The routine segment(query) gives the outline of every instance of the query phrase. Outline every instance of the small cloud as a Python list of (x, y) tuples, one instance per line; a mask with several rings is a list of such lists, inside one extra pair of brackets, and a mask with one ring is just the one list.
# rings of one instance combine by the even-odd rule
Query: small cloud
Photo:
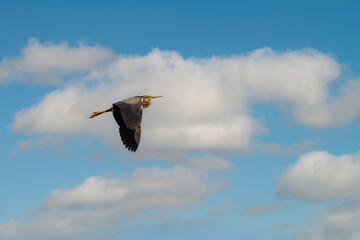
[(76, 72), (81, 72), (96, 68), (107, 62), (115, 56), (111, 50), (100, 46), (90, 46), (80, 45), (76, 47), (71, 47), (65, 42), (58, 44), (54, 44), (49, 42), (41, 44), (37, 39), (30, 39), (25, 47), (23, 48), (19, 57), (5, 58), (0, 62), (0, 82), (7, 82), (17, 80), (27, 82), (35, 82), (43, 84), (59, 84), (61, 81), (59, 76), (69, 74)]
[(278, 194), (281, 196), (293, 197), (309, 201), (322, 201), (331, 199), (352, 197), (360, 195), (360, 152), (353, 154), (347, 154), (336, 156), (323, 151), (314, 151), (302, 155), (295, 164), (289, 166), (287, 170), (283, 174), (280, 179), (277, 189)]

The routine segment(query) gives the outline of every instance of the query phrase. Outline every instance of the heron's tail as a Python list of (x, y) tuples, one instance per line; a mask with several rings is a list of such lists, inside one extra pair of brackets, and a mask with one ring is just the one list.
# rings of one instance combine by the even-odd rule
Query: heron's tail
[(91, 116), (88, 118), (92, 118), (96, 116), (97, 116), (106, 112), (112, 111), (112, 108), (111, 108), (109, 109), (108, 109), (104, 111), (97, 112), (93, 112)]

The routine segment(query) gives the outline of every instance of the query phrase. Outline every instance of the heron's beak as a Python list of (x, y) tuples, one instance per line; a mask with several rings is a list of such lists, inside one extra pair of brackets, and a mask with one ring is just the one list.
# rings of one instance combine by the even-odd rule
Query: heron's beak
[(163, 97), (164, 96), (150, 96), (147, 98), (152, 99)]

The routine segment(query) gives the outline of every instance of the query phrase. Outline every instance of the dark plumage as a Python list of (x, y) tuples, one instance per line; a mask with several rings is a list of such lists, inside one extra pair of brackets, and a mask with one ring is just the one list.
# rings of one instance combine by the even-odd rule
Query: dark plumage
[(135, 131), (137, 130), (128, 127), (125, 123), (122, 116), (120, 108), (113, 104), (113, 115), (115, 119), (119, 126), (119, 131), (121, 138), (122, 141), (126, 148), (134, 153), (137, 149), (140, 141), (140, 133), (138, 138), (136, 141), (135, 135)]

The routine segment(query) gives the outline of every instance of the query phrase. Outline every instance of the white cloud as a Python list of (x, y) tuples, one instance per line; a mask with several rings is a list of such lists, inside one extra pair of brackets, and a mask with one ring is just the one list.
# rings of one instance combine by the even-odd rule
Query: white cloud
[(360, 200), (353, 200), (340, 204), (332, 206), (326, 209), (321, 211), (317, 214), (315, 219), (309, 220), (308, 228), (306, 232), (298, 233), (294, 235), (293, 239), (296, 240), (306, 239), (311, 240), (330, 240), (345, 239), (349, 239), (353, 240), (360, 239)]
[[(72, 207), (85, 204), (102, 204), (106, 205), (111, 204), (121, 205), (123, 210), (162, 208), (185, 208), (190, 206), (197, 202), (210, 193), (211, 187), (205, 183), (207, 175), (202, 176), (200, 172), (194, 171), (184, 168), (177, 167), (167, 170), (159, 169), (150, 169), (140, 168), (135, 171), (130, 179), (115, 179), (100, 177), (91, 177), (87, 179), (79, 186), (70, 190), (57, 190), (52, 192), (44, 201), (42, 206), (45, 208), (50, 207)], [(138, 197), (143, 195), (147, 197)], [(177, 195), (182, 197), (177, 198)]]
[(47, 84), (59, 83), (58, 75), (67, 74), (71, 73), (75, 71), (81, 72), (96, 68), (106, 63), (115, 56), (111, 50), (100, 46), (87, 46), (81, 45), (77, 47), (69, 47), (67, 43), (65, 42), (58, 44), (47, 43), (43, 44), (39, 43), (36, 39), (30, 39), (26, 47), (21, 52), (21, 57), (4, 58), (0, 63), (0, 83), (15, 80), (20, 80), (28, 82), (31, 79), (36, 82)]
[(301, 156), (295, 164), (290, 166), (281, 178), (278, 187), (278, 193), (281, 195), (294, 197), (310, 201), (318, 201), (336, 198), (343, 198), (356, 196), (360, 195), (360, 152), (350, 155), (344, 155), (338, 156), (332, 155), (326, 152), (322, 152), (314, 151)]
[[(233, 151), (244, 151), (249, 150), (253, 137), (265, 129), (264, 123), (252, 116), (250, 107), (253, 103), (267, 101), (278, 103), (291, 114), (297, 123), (310, 125), (316, 127), (325, 127), (344, 123), (356, 117), (359, 113), (360, 99), (358, 83), (355, 81), (346, 83), (339, 95), (331, 95), (328, 85), (339, 77), (340, 65), (330, 56), (311, 49), (304, 49), (297, 51), (276, 52), (268, 48), (263, 48), (244, 55), (236, 55), (228, 57), (194, 58), (185, 59), (175, 51), (163, 51), (156, 49), (144, 56), (118, 56), (100, 68), (87, 64), (89, 71), (87, 75), (48, 94), (37, 104), (23, 109), (16, 114), (12, 127), (16, 131), (24, 131), (34, 134), (52, 133), (59, 134), (70, 134), (86, 132), (102, 137), (115, 145), (121, 145), (116, 125), (110, 113), (91, 120), (87, 119), (91, 112), (108, 108), (113, 103), (129, 96), (146, 94), (166, 96), (161, 99), (154, 100), (152, 106), (144, 111), (141, 146), (137, 153), (141, 155), (157, 154), (164, 151), (188, 151), (210, 149)], [(66, 47), (54, 45), (62, 51), (69, 51)]]
[[(180, 122), (176, 127), (172, 126), (158, 126), (150, 129), (147, 136), (161, 136), (156, 138), (146, 138), (146, 140), (151, 141), (151, 148), (159, 149), (165, 146), (172, 149), (187, 149), (191, 150), (208, 148), (217, 149), (230, 149), (247, 150), (250, 146), (250, 141), (252, 136), (258, 127), (254, 121), (254, 120), (247, 116), (236, 117), (212, 122), (211, 120), (204, 123), (182, 125)], [(170, 139), (173, 141), (165, 142), (163, 139)]]
[(197, 204), (209, 195), (214, 193), (226, 185), (221, 178), (211, 176), (205, 172), (179, 167), (175, 167), (171, 169), (161, 169), (157, 168), (151, 169), (139, 168), (129, 177), (124, 176), (117, 178), (94, 176), (90, 177), (78, 186), (71, 189), (61, 189), (53, 191), (49, 196), (45, 198), (41, 206), (25, 219), (16, 221), (12, 220), (0, 226), (0, 239), (88, 239), (103, 231), (108, 233), (109, 228), (115, 230), (120, 226), (123, 220), (141, 218), (141, 215), (150, 211), (175, 209), (185, 210)]

